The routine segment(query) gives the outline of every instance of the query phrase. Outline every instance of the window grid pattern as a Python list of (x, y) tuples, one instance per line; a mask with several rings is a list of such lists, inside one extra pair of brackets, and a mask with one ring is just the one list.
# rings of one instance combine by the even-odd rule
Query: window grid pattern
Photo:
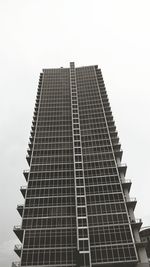
[[(117, 135), (115, 126), (109, 105), (108, 98), (103, 93), (105, 89), (104, 85), (100, 87), (102, 95), (100, 97), (94, 66), (86, 68), (77, 68), (76, 72), (77, 74), (78, 101), (79, 105), (79, 110), (83, 159), (85, 179), (88, 216), (92, 263), (106, 263), (126, 261), (130, 260), (136, 261), (137, 259), (127, 212), (120, 180), (114, 156), (114, 146), (118, 145), (119, 140)], [(132, 247), (133, 255), (129, 253), (128, 246)], [(104, 114), (103, 105), (104, 105), (106, 113)], [(108, 248), (109, 253), (106, 252)]]
[(72, 62), (70, 68), (50, 69), (44, 69), (40, 77), (35, 106), (28, 153), (30, 170), (27, 180), (28, 184), (25, 193), (25, 203), (22, 214), (23, 244), (21, 252), (21, 266), (85, 267), (108, 266), (123, 266), (130, 262), (132, 267), (138, 261), (137, 254), (132, 232), (120, 177), (113, 152), (120, 152), (119, 140), (108, 99), (101, 71), (95, 66), (76, 68)]
[(74, 173), (73, 150), (72, 125), (69, 69), (61, 69), (60, 71), (56, 70), (44, 70), (42, 88), (37, 100), (38, 106), (38, 112), (35, 113), (32, 129), (32, 137), (30, 146), (32, 150), (30, 168), (27, 191), (26, 192), (25, 205), (23, 213), (22, 228), (25, 229), (22, 255), (21, 262), (21, 266), (36, 265), (48, 265), (50, 264), (70, 267), (75, 266), (76, 260), (75, 254), (76, 252), (76, 219), (75, 204)]

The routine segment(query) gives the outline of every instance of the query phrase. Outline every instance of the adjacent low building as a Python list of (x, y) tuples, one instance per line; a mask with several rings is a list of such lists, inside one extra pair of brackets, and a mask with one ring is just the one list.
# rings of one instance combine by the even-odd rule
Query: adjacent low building
[(140, 235), (141, 241), (145, 243), (146, 252), (150, 263), (150, 226), (146, 227), (141, 228), (140, 233)]

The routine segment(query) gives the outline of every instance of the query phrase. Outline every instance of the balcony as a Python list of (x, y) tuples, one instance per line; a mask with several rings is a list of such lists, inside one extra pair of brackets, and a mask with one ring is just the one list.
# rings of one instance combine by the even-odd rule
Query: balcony
[(114, 122), (113, 115), (106, 115), (107, 119), (108, 124), (109, 123)]
[(29, 166), (30, 166), (31, 158), (31, 156), (27, 155), (26, 154), (26, 159), (27, 161)]
[(128, 190), (129, 193), (131, 186), (131, 183), (132, 185), (131, 180), (127, 179), (129, 180), (125, 179), (123, 179), (121, 180), (123, 188)]
[(110, 133), (117, 131), (116, 130), (116, 126), (115, 125), (110, 127), (109, 128)]
[(39, 103), (36, 102), (35, 104), (35, 108), (38, 108), (39, 104)]
[(20, 190), (22, 194), (24, 198), (25, 197), (27, 186), (22, 186), (21, 185)]
[(115, 124), (114, 120), (110, 120), (112, 121), (107, 121), (108, 125), (108, 127), (116, 126), (115, 125)]
[(32, 152), (32, 150), (27, 149), (27, 155), (30, 156), (31, 156)]
[(131, 224), (132, 228), (134, 228), (135, 230), (135, 228), (139, 230), (140, 230), (141, 227), (143, 223), (141, 219), (137, 219), (135, 220), (131, 220)]
[(108, 99), (108, 93), (107, 95), (106, 91), (102, 90), (104, 91), (101, 91), (101, 95), (102, 99)]
[(103, 101), (108, 101), (108, 94), (106, 92), (104, 84), (103, 87), (101, 89), (101, 97)]
[(110, 115), (112, 115), (112, 111), (110, 110), (105, 110), (106, 117)]
[(30, 149), (31, 151), (33, 147), (33, 143), (30, 143), (29, 141), (28, 145)]
[(41, 88), (39, 87), (37, 91), (37, 96), (40, 96), (40, 92)]
[(32, 131), (35, 131), (35, 126), (31, 126)]
[(39, 99), (40, 99), (38, 95), (36, 98), (36, 104), (39, 105)]
[(127, 199), (126, 197), (126, 204), (128, 208), (132, 208), (134, 210), (137, 202), (136, 198), (129, 198)]
[(32, 136), (31, 137), (30, 135), (29, 139), (32, 144), (34, 139)]
[(22, 217), (24, 206), (25, 205), (20, 204), (22, 205), (17, 205), (17, 210), (19, 213), (21, 217)]
[(29, 171), (30, 170), (24, 170), (23, 172), (24, 178), (25, 176), (26, 181), (28, 181)]
[(38, 107), (35, 106), (34, 109), (34, 111), (38, 111)]
[(18, 226), (14, 226), (13, 230), (16, 235), (21, 242), (22, 242), (23, 238), (23, 230), (20, 225), (16, 225)]
[[(103, 101), (104, 106), (106, 104), (110, 104), (107, 96), (105, 97), (106, 96), (101, 96), (104, 98), (102, 99)], [(105, 93), (105, 92), (104, 91), (104, 93)]]
[(37, 115), (33, 115), (33, 120), (36, 121), (37, 119)]
[(33, 113), (36, 117), (38, 114), (38, 109), (36, 108), (34, 108), (34, 111)]
[(35, 126), (36, 126), (36, 122), (33, 118), (32, 125)]
[(109, 108), (110, 106), (111, 105), (107, 102), (103, 102), (103, 106), (105, 111), (105, 108)]
[(103, 81), (102, 75), (99, 75), (98, 73), (97, 78), (99, 82), (100, 83), (104, 84), (104, 79)]
[(124, 175), (125, 176), (127, 168), (127, 165), (122, 163), (118, 166), (119, 173)]
[(119, 143), (115, 144), (113, 144), (114, 151), (115, 150), (121, 150), (121, 144)]
[[(27, 148), (27, 152), (29, 156), (31, 156), (32, 152), (33, 145), (30, 144), (30, 146), (29, 146), (29, 143), (28, 144), (29, 147)], [(31, 147), (32, 146), (32, 147)]]
[(21, 263), (19, 262), (12, 262), (12, 267), (21, 267)]
[(121, 150), (115, 150), (114, 153), (116, 158), (119, 158), (120, 162), (122, 159), (123, 151)]
[(114, 132), (110, 132), (111, 139), (112, 138), (118, 138), (118, 132), (116, 131), (112, 131)]
[(14, 246), (14, 250), (19, 257), (21, 257), (21, 255), (22, 245), (18, 244)]
[(119, 138), (117, 137), (112, 137), (111, 135), (112, 144), (118, 144), (119, 142)]
[(111, 112), (111, 110), (110, 106), (108, 107), (104, 107), (106, 113), (107, 112)]
[(33, 138), (35, 134), (35, 131), (31, 130), (30, 133), (32, 137)]
[(101, 97), (104, 103), (105, 101), (105, 103), (108, 102), (108, 96), (106, 92), (102, 92), (101, 90)]
[(108, 124), (112, 122), (114, 122), (114, 119), (113, 115), (106, 115), (106, 117)]

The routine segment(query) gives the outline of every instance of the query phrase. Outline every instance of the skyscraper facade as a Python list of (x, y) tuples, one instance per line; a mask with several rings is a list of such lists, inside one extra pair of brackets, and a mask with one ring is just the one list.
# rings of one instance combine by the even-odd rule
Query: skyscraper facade
[(140, 241), (139, 232), (142, 222), (134, 218), (135, 199), (129, 197), (131, 181), (125, 179), (126, 165), (121, 164), (122, 152), (105, 87), (101, 71), (97, 66), (89, 66), (76, 68), (72, 61), (70, 68), (44, 69), (40, 75), (29, 146), (27, 160), (31, 169), (24, 172), (28, 187), (21, 187), (21, 191), (25, 199), (25, 204), (17, 207), (18, 211), (22, 217), (22, 225), (14, 227), (14, 231), (23, 245), (16, 245), (15, 250), (20, 258), (20, 263), (12, 263), (16, 266), (74, 267), (123, 266), (134, 266), (145, 267), (149, 266), (143, 243)]

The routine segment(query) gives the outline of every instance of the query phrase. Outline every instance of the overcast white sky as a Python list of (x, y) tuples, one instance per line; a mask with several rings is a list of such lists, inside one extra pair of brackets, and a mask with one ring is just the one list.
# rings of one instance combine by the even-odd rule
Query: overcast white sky
[(24, 202), (19, 191), (20, 185), (24, 185), (25, 181), (22, 174), (22, 170), (28, 168), (25, 158), (30, 129), (39, 74), (42, 68), (68, 66), (70, 61), (75, 61), (77, 66), (97, 64), (102, 70), (109, 97), (124, 153), (123, 161), (128, 164), (127, 179), (132, 179), (131, 197), (136, 196), (138, 201), (135, 214), (137, 218), (143, 218), (143, 226), (150, 225), (150, 212), (149, 208), (150, 198), (149, 156), (150, 144), (150, 125), (149, 121), (150, 107), (150, 15), (150, 0), (38, 0), (0, 0), (0, 71), (1, 75), (0, 82), (0, 112), (1, 118), (0, 122), (1, 132), (0, 145), (1, 151), (0, 206), (1, 222), (0, 231), (0, 267), (11, 266), (11, 260), (19, 260), (13, 251), (14, 244), (19, 242), (12, 231), (13, 225), (19, 224), (21, 220), (15, 209), (17, 204)]

